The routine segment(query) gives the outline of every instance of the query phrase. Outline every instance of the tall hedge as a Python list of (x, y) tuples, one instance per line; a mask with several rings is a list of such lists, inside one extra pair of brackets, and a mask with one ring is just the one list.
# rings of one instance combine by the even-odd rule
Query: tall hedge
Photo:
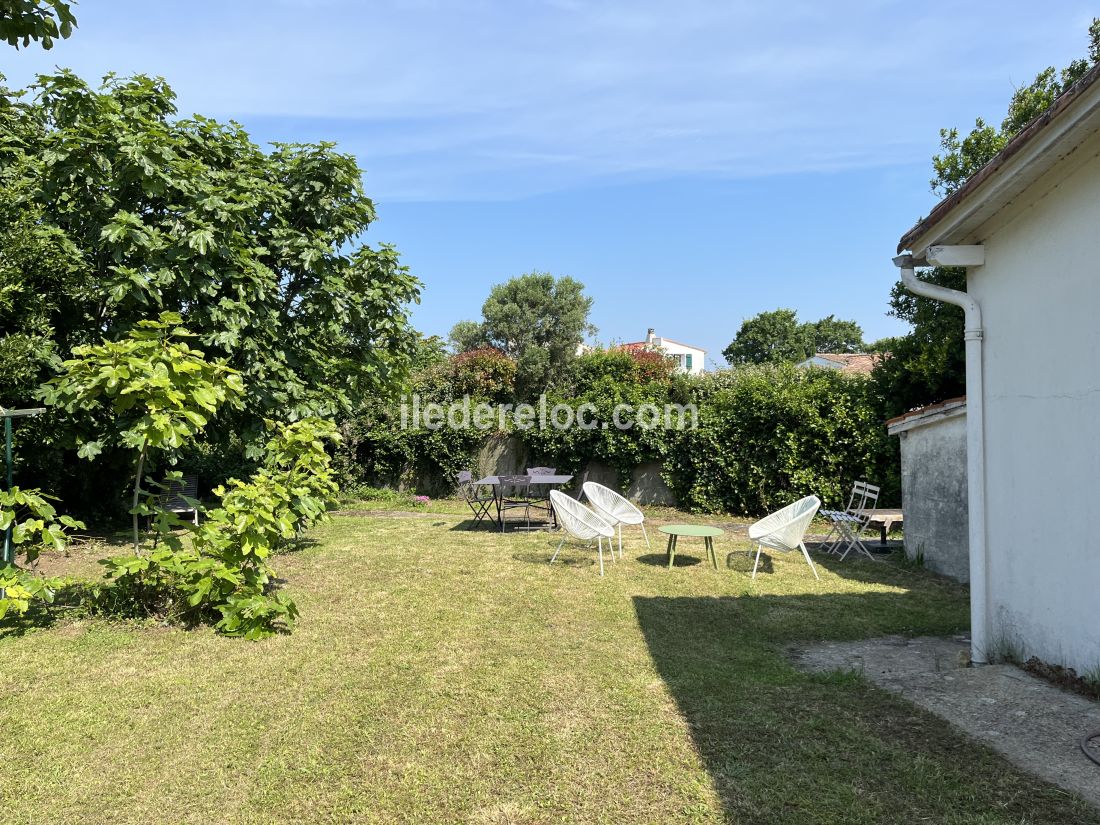
[(711, 380), (713, 392), (700, 400), (699, 428), (681, 433), (665, 457), (665, 477), (682, 506), (695, 511), (757, 514), (773, 510), (813, 492), (829, 504), (839, 502), (854, 479), (867, 478), (885, 484), (887, 497), (896, 495), (897, 444), (890, 441), (876, 413), (869, 380), (825, 369), (800, 370), (789, 366), (742, 368)]
[[(886, 435), (869, 379), (823, 369), (800, 370), (786, 365), (743, 367), (702, 377), (674, 376), (622, 353), (595, 353), (579, 358), (570, 383), (551, 392), (547, 404), (592, 405), (594, 429), (518, 429), (507, 423), (505, 430), (523, 440), (533, 461), (576, 474), (593, 460), (616, 468), (624, 488), (636, 466), (649, 461), (663, 462), (665, 479), (683, 508), (695, 511), (759, 515), (814, 492), (828, 504), (840, 503), (853, 479), (866, 478), (884, 485), (883, 504), (899, 501), (898, 444)], [(478, 449), (488, 434), (465, 430), (401, 430), (396, 411), (382, 403), (370, 405), (345, 426), (345, 443), (353, 448), (343, 466), (351, 482), (430, 484), (436, 493), (459, 467), (472, 465)], [(612, 423), (615, 404), (697, 405), (697, 429), (616, 429)], [(463, 364), (451, 362), (419, 376), (413, 385), (423, 398), (446, 403), (459, 397), (456, 373)]]

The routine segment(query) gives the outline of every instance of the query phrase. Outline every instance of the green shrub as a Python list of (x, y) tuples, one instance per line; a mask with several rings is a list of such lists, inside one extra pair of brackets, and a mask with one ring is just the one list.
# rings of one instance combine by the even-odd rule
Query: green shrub
[[(589, 410), (590, 427), (517, 429), (511, 416), (505, 416), (505, 431), (522, 439), (534, 463), (545, 463), (575, 475), (595, 460), (615, 469), (624, 488), (639, 465), (653, 460), (664, 464), (664, 477), (682, 507), (695, 511), (763, 514), (806, 494), (815, 493), (828, 504), (840, 503), (853, 479), (876, 479), (883, 487), (883, 503), (898, 499), (898, 446), (887, 435), (870, 380), (825, 369), (797, 369), (790, 365), (748, 366), (697, 377), (670, 374), (666, 364), (623, 351), (597, 351), (575, 358), (570, 376), (547, 399), (548, 410), (558, 403)], [(341, 477), (360, 484), (403, 486), (434, 494), (450, 491), (456, 471), (468, 467), (489, 434), (472, 429), (404, 429), (396, 406), (376, 401), (341, 428), (350, 434), (341, 457)], [(637, 409), (646, 403), (664, 411), (667, 405), (696, 405), (698, 427), (691, 429), (691, 412), (671, 414), (672, 426), (616, 428), (612, 414), (619, 403)], [(455, 389), (439, 366), (416, 376), (413, 386), (423, 401), (451, 402)]]
[(838, 502), (845, 493), (844, 487), (857, 478), (880, 479), (891, 454), (884, 426), (875, 414), (869, 380), (824, 369), (798, 369), (786, 365), (741, 368), (721, 375), (699, 400), (699, 428), (679, 434), (666, 456), (666, 479), (682, 505), (692, 510), (758, 514), (774, 510), (804, 495), (815, 494), (827, 502)]
[[(49, 497), (38, 490), (24, 490), (14, 486), (9, 490), (0, 492), (0, 536), (10, 528), (12, 545), (17, 553), (21, 551), (26, 562), (33, 565), (43, 551), (62, 551), (68, 546), (70, 539), (65, 529), (82, 529), (85, 525), (66, 515), (58, 514)], [(21, 615), (27, 612), (32, 602), (53, 603), (55, 592), (64, 584), (61, 579), (40, 577), (31, 570), (23, 569), (11, 564), (3, 564), (0, 568), (0, 620), (10, 613)]]
[(325, 444), (337, 437), (333, 423), (317, 419), (307, 419), (290, 424), (266, 423), (273, 434), (265, 448), (265, 462), (246, 482), (234, 478), (214, 492), (220, 499), (219, 506), (206, 512), (205, 521), (197, 527), (160, 508), (155, 497), (148, 498), (142, 512), (154, 517), (155, 546), (148, 552), (103, 560), (109, 585), (97, 592), (97, 605), (102, 611), (152, 617), (187, 624), (211, 623), (223, 634), (256, 640), (293, 627), (299, 614), (294, 602), (274, 589), (274, 575), (267, 558), (307, 528), (325, 519), (328, 508), (336, 501), (337, 485)]

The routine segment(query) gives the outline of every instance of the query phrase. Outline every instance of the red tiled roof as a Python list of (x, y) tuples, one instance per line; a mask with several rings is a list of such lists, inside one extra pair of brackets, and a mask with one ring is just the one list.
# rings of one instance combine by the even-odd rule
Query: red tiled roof
[(839, 365), (839, 371), (848, 374), (870, 374), (876, 365), (883, 357), (883, 353), (825, 353), (817, 352), (811, 358), (818, 358), (830, 361)]

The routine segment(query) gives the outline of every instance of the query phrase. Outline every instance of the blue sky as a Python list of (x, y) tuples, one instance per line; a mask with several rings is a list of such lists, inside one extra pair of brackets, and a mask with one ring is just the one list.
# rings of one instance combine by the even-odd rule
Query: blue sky
[(977, 114), (999, 122), (1013, 87), (1029, 82), (1038, 70), (1084, 55), (1091, 10), (1083, 3), (940, 2), (787, 2), (604, 0), (376, 0), (83, 1), (76, 35), (51, 50), (0, 51), (0, 69), (14, 86), (58, 64), (93, 79), (109, 71), (163, 75), (179, 93), (181, 112), (237, 119), (261, 142), (333, 140), (357, 156), (381, 215), (366, 240), (394, 242), (425, 288), (413, 321), (425, 332), (445, 335), (455, 320), (476, 317), (490, 285), (534, 268), (579, 278), (595, 300), (592, 318), (602, 341), (640, 339), (651, 325), (659, 334), (705, 347), (716, 361), (744, 318), (783, 305), (809, 320), (831, 314), (860, 321), (869, 339), (901, 333), (905, 327), (885, 314), (897, 237), (935, 203), (927, 186), (940, 126), (969, 126)]

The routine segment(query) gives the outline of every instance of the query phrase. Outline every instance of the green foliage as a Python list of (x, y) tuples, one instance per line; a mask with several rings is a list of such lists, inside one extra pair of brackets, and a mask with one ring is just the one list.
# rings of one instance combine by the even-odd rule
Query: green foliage
[(467, 396), (502, 403), (514, 396), (517, 367), (515, 362), (496, 349), (484, 348), (460, 353), (449, 361), (449, 373), (453, 397)]
[[(876, 364), (873, 374), (880, 413), (884, 418), (890, 418), (917, 407), (965, 394), (964, 312), (960, 307), (913, 295), (899, 282), (894, 286), (891, 296), (891, 314), (913, 326), (910, 333), (891, 342), (888, 356)], [(933, 284), (962, 291), (966, 291), (966, 275), (963, 269), (935, 268), (920, 272), (919, 277)]]
[(796, 312), (789, 309), (778, 309), (770, 312), (763, 312), (743, 322), (733, 341), (722, 352), (729, 364), (752, 364), (800, 361), (810, 354), (812, 346), (812, 334), (806, 326), (798, 322)]
[(981, 118), (976, 119), (974, 128), (964, 137), (960, 138), (958, 128), (940, 129), (942, 154), (933, 157), (935, 176), (930, 183), (933, 192), (945, 197), (963, 185), (969, 178), (990, 160), (1020, 131), (1053, 104), (1055, 100), (1086, 73), (1100, 59), (1100, 18), (1094, 18), (1089, 27), (1089, 47), (1087, 59), (1076, 59), (1059, 72), (1053, 66), (1042, 70), (1031, 83), (1015, 90), (1010, 101), (1007, 113), (999, 128), (990, 125)]
[(51, 498), (38, 490), (24, 490), (14, 485), (10, 490), (0, 491), (0, 534), (11, 528), (11, 542), (18, 551), (22, 551), (27, 563), (34, 563), (43, 551), (63, 551), (69, 542), (65, 529), (83, 529), (85, 525), (66, 515), (60, 514), (50, 502)]
[(825, 318), (805, 324), (812, 331), (812, 350), (809, 354), (816, 352), (839, 353), (856, 353), (864, 351), (866, 347), (863, 340), (863, 332), (858, 323), (852, 320), (837, 319), (832, 314)]
[(157, 321), (139, 321), (124, 339), (73, 348), (74, 358), (63, 362), (63, 372), (46, 384), (39, 396), (48, 404), (77, 417), (93, 417), (110, 422), (110, 429), (91, 437), (77, 431), (75, 435), (80, 457), (91, 459), (100, 453), (109, 439), (129, 449), (178, 449), (201, 431), (224, 402), (236, 403), (245, 392), (239, 373), (228, 367), (224, 360), (207, 361), (203, 352), (187, 345), (195, 336), (179, 325), (182, 319), (177, 313), (164, 312)]
[(226, 402), (236, 404), (245, 391), (238, 372), (221, 360), (208, 362), (201, 351), (191, 348), (185, 341), (195, 336), (179, 325), (180, 315), (164, 311), (157, 321), (139, 321), (123, 340), (77, 347), (72, 351), (76, 358), (63, 362), (63, 372), (44, 386), (39, 395), (46, 403), (65, 412), (78, 421), (91, 419), (97, 435), (89, 437), (76, 428), (74, 432), (80, 458), (93, 459), (101, 453), (107, 440), (138, 453), (133, 485), (133, 539), (136, 553), (138, 546), (138, 505), (143, 468), (149, 450), (177, 450), (205, 428), (211, 416)]
[(593, 299), (584, 295), (584, 285), (569, 277), (556, 278), (549, 273), (535, 271), (494, 286), (482, 308), (482, 323), (462, 321), (452, 329), (451, 338), (460, 351), (488, 346), (498, 349), (517, 363), (516, 382), (520, 398), (532, 398), (549, 386), (555, 376), (563, 374), (586, 336), (597, 330), (587, 321)]
[[(109, 77), (97, 90), (67, 71), (42, 77), (26, 91), (0, 90), (0, 277), (0, 405), (20, 404), (78, 346), (119, 340), (138, 323), (166, 310), (178, 313), (205, 353), (239, 371), (251, 394), (248, 406), (232, 410), (203, 437), (221, 448), (260, 456), (264, 418), (346, 417), (365, 398), (394, 391), (406, 375), (417, 341), (408, 323), (407, 305), (418, 298), (419, 286), (390, 246), (365, 246), (361, 237), (375, 218), (374, 205), (362, 190), (362, 172), (354, 158), (334, 151), (332, 144), (257, 146), (239, 125), (201, 117), (177, 118), (174, 93), (162, 79)], [(59, 456), (73, 437), (64, 419), (53, 417), (27, 427), (21, 473), (63, 478), (67, 502), (89, 489), (88, 470)]]
[(31, 41), (40, 42), (44, 49), (50, 50), (56, 38), (68, 39), (77, 23), (71, 9), (75, 3), (58, 0), (0, 0), (0, 38), (16, 48), (28, 46)]
[(743, 322), (735, 338), (722, 353), (731, 365), (798, 362), (816, 352), (861, 352), (864, 348), (861, 327), (854, 321), (837, 319), (832, 314), (815, 322), (800, 323), (793, 309), (779, 309), (763, 313)]
[[(50, 497), (37, 490), (12, 489), (0, 492), (0, 534), (11, 528), (11, 542), (17, 553), (22, 552), (26, 563), (33, 565), (43, 551), (64, 551), (70, 541), (66, 529), (84, 529), (84, 524), (58, 512), (50, 501)], [(0, 620), (10, 613), (21, 615), (27, 612), (33, 602), (53, 603), (55, 592), (64, 584), (60, 579), (40, 577), (31, 571), (7, 563), (0, 567)]]
[(334, 424), (318, 419), (307, 419), (289, 424), (266, 422), (272, 435), (266, 446), (264, 464), (247, 482), (234, 479), (214, 492), (221, 498), (219, 506), (207, 512), (205, 521), (197, 528), (158, 508), (156, 498), (150, 497), (143, 512), (156, 516), (156, 543), (150, 552), (104, 560), (107, 579), (113, 583), (98, 593), (99, 609), (118, 614), (153, 615), (185, 624), (211, 623), (223, 634), (256, 640), (293, 627), (298, 617), (297, 607), (287, 596), (274, 590), (273, 573), (267, 559), (280, 547), (326, 517), (327, 508), (336, 501), (337, 487), (325, 443), (337, 438)]
[(12, 565), (0, 566), (0, 621), (10, 614), (24, 615), (35, 601), (46, 605), (53, 604), (56, 592), (64, 585), (64, 581), (56, 577), (44, 577)]
[[(785, 364), (739, 369), (718, 380), (719, 388), (701, 404), (699, 428), (682, 433), (666, 457), (666, 476), (682, 507), (706, 512), (767, 513), (811, 492), (829, 504), (841, 501), (845, 486), (858, 477), (893, 482), (897, 447), (889, 442), (872, 400), (870, 383), (865, 378), (822, 369), (800, 370)], [(896, 490), (886, 489), (887, 496), (896, 495)]]

